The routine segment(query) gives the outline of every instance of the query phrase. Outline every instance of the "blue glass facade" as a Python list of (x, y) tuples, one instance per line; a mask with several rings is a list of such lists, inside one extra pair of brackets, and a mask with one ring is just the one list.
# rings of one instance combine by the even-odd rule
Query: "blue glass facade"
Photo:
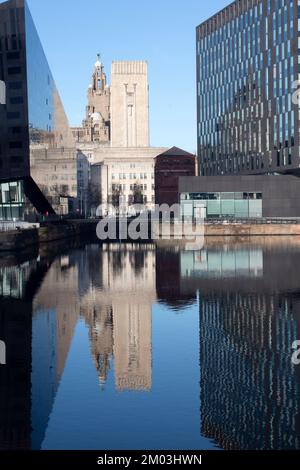
[(4, 104), (0, 104), (0, 182), (16, 181), (23, 180), (25, 193), (39, 212), (46, 213), (52, 213), (53, 209), (31, 176), (31, 157), (36, 151), (58, 149), (73, 148), (74, 144), (65, 113), (50, 69), (29, 10), (25, 0), (11, 0), (0, 4), (0, 79), (5, 85), (6, 99)]
[(28, 100), (28, 117), (30, 144), (33, 150), (37, 144), (52, 148), (69, 148), (74, 146), (73, 138), (69, 126), (68, 120), (66, 115), (51, 71), (27, 4), (25, 2), (25, 19), (26, 41), (26, 65)]
[(284, 172), (299, 172), (299, 108), (293, 97), (297, 87), (295, 83), (298, 78), (298, 25), (299, 9), (297, 0), (241, 0), (233, 3), (197, 28), (197, 81), (198, 125), (198, 151), (201, 175), (215, 175)]

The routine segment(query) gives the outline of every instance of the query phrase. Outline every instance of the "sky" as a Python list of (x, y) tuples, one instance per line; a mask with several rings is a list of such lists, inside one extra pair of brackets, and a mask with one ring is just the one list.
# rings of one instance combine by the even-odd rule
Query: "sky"
[(29, 6), (71, 125), (80, 125), (85, 115), (87, 89), (90, 82), (97, 53), (100, 53), (109, 78), (110, 65), (113, 60), (147, 60), (149, 65), (150, 107), (150, 137), (152, 146), (167, 147), (177, 146), (196, 153), (196, 35), (195, 30), (196, 26), (230, 3), (230, 0), (125, 0), (26, 0)]

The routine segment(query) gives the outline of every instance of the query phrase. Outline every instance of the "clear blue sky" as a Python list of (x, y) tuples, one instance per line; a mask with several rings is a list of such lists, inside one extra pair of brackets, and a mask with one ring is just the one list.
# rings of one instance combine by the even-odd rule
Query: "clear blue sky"
[(151, 145), (168, 147), (175, 145), (190, 151), (196, 151), (196, 99), (195, 30), (196, 26), (213, 14), (230, 3), (230, 0), (150, 0), (27, 0), (71, 124), (79, 126), (84, 116), (86, 101), (86, 93), (96, 56), (100, 52), (108, 74), (112, 60), (147, 60), (149, 64)]

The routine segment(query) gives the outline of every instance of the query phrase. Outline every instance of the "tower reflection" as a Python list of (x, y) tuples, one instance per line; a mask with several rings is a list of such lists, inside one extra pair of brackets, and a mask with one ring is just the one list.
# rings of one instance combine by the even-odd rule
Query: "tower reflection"
[(93, 284), (94, 274), (90, 275), (90, 285), (81, 299), (81, 311), (89, 325), (92, 350), (101, 383), (106, 381), (109, 368), (110, 360), (114, 358), (115, 388), (120, 391), (131, 390), (147, 391), (151, 389), (152, 383), (152, 305), (156, 301), (155, 282), (155, 247), (151, 245), (111, 245), (101, 247), (97, 245), (89, 248), (93, 251), (93, 261), (97, 256), (100, 261), (93, 266), (92, 271), (101, 269), (101, 286)]

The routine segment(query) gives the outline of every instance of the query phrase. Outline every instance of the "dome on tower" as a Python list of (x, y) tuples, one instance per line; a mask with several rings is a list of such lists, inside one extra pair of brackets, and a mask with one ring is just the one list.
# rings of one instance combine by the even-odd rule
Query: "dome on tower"
[(100, 54), (97, 55), (97, 60), (95, 64), (95, 68), (101, 68), (102, 64), (100, 58)]
[(101, 120), (101, 116), (100, 113), (96, 112), (95, 112), (90, 116), (93, 121), (99, 121)]

